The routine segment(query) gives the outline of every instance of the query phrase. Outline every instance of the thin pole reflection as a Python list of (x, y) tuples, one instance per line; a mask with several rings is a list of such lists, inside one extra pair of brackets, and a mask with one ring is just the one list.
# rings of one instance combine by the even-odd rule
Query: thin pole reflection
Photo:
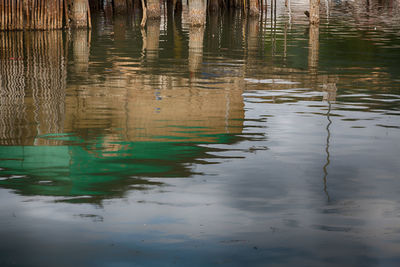
[(325, 150), (326, 154), (326, 162), (324, 166), (323, 167), (324, 176), (323, 179), (324, 188), (323, 189), (327, 197), (328, 202), (330, 202), (330, 196), (329, 194), (327, 185), (328, 171), (327, 169), (330, 163), (330, 154), (329, 150), (331, 134), (330, 131), (330, 127), (332, 123), (331, 119), (330, 118), (331, 107), (331, 103), (328, 99), (328, 110), (326, 114), (327, 119), (328, 121), (328, 123), (326, 127), (327, 134)]

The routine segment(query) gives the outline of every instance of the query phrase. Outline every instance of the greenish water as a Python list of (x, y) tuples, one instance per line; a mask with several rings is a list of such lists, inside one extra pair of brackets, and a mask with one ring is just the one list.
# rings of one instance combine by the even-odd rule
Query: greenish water
[(280, 2), (272, 20), (270, 11), (260, 20), (248, 18), (236, 11), (208, 18), (206, 28), (189, 28), (185, 4), (182, 17), (164, 17), (159, 21), (149, 21), (146, 30), (140, 30), (138, 16), (111, 18), (95, 13), (92, 31), (0, 32), (0, 266), (215, 266), (398, 266), (400, 234), (400, 67), (400, 10), (396, 1), (379, 4), (372, 1), (369, 8), (356, 2), (321, 2), (322, 21), (319, 27), (310, 27), (303, 13), (308, 4), (299, 0), (291, 2), (291, 12)]

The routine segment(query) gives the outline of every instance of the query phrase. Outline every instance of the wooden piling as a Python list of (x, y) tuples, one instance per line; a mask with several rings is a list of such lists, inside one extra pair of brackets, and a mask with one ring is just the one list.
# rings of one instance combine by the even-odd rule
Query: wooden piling
[(259, 9), (258, 0), (249, 0), (249, 15), (252, 16), (258, 16), (260, 12), (259, 13)]
[(147, 18), (150, 19), (156, 19), (160, 18), (161, 15), (160, 2), (159, 0), (147, 0)]
[(319, 10), (320, 0), (310, 0), (310, 17), (309, 17), (311, 25), (312, 24), (319, 24), (320, 20), (320, 12)]
[(206, 19), (206, 4), (205, 0), (189, 0), (189, 14), (190, 22), (192, 26), (201, 26), (205, 25)]

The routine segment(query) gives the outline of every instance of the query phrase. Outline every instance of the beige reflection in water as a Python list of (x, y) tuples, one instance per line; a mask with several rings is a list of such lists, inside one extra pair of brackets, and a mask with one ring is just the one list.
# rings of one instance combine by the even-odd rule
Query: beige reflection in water
[[(207, 90), (192, 86), (188, 86), (190, 82), (187, 78), (181, 78), (162, 75), (140, 74), (142, 75), (126, 74), (117, 78), (121, 80), (117, 89), (112, 79), (105, 81), (103, 86), (99, 87), (95, 86), (86, 88), (84, 92), (76, 88), (69, 88), (77, 92), (76, 96), (67, 97), (66, 104), (66, 110), (69, 115), (65, 125), (65, 132), (84, 132), (88, 129), (105, 129), (111, 132), (115, 129), (124, 129), (119, 133), (124, 140), (133, 141), (143, 141), (162, 140), (166, 138), (184, 141), (213, 141), (213, 137), (198, 136), (202, 133), (209, 134), (241, 133), (244, 115), (242, 93), (238, 88), (234, 88), (235, 83), (231, 83), (229, 89), (222, 86), (216, 90)], [(119, 70), (124, 71), (124, 66), (118, 66)], [(185, 130), (181, 128), (189, 128)]]
[[(76, 31), (71, 42), (74, 62), (70, 72), (79, 76), (85, 73), (87, 78), (92, 80), (93, 84), (66, 83), (66, 52), (61, 32), (16, 33), (1, 33), (2, 50), (7, 52), (1, 54), (2, 62), (0, 70), (2, 92), (1, 97), (0, 133), (1, 145), (40, 145), (61, 144), (61, 141), (52, 140), (36, 137), (50, 133), (77, 133), (83, 137), (90, 130), (103, 137), (108, 144), (105, 149), (118, 150), (118, 145), (112, 143), (116, 140), (136, 141), (169, 140), (215, 142), (215, 135), (229, 133), (238, 134), (242, 133), (244, 113), (242, 94), (242, 88), (235, 78), (221, 78), (222, 83), (216, 84), (214, 90), (208, 90), (191, 83), (191, 78), (153, 73), (142, 73), (140, 67), (131, 68), (115, 59), (112, 73), (103, 76), (101, 81), (88, 75), (88, 67), (90, 46), (89, 31)], [(204, 28), (198, 28), (192, 33), (190, 49), (195, 53), (189, 64), (190, 71), (196, 69), (201, 59), (196, 53), (201, 53)], [(158, 41), (152, 39), (145, 49), (158, 50)], [(154, 60), (157, 53), (145, 53)], [(154, 27), (159, 29), (159, 21)]]
[[(167, 75), (161, 73), (148, 71), (146, 62), (153, 62), (158, 60), (160, 24), (160, 20), (152, 20), (148, 22), (146, 31), (142, 30), (143, 44), (141, 67), (119, 59), (118, 56), (114, 56), (112, 72), (102, 77), (104, 81), (94, 80), (91, 86), (72, 84), (68, 87), (68, 95), (66, 99), (66, 111), (68, 115), (65, 122), (65, 132), (76, 132), (83, 136), (89, 130), (93, 130), (102, 135), (105, 142), (105, 149), (116, 150), (120, 149), (114, 142), (122, 139), (128, 141), (170, 141), (215, 142), (215, 135), (231, 133), (238, 134), (242, 133), (244, 114), (244, 107), (242, 95), (242, 84), (235, 77), (220, 78), (222, 82), (212, 86), (213, 90), (201, 88), (197, 82), (201, 79), (194, 74), (201, 69), (203, 45), (204, 27), (191, 27), (189, 33), (189, 54), (188, 64), (189, 76)], [(200, 82), (207, 83), (212, 82), (202, 78)]]

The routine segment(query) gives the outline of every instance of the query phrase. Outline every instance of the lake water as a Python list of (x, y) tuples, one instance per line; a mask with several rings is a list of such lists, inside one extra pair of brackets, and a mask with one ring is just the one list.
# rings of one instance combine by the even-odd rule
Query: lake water
[(310, 27), (303, 12), (307, 7), (307, 1), (293, 0), (288, 10), (281, 2), (272, 14), (270, 8), (262, 19), (251, 19), (238, 12), (226, 12), (222, 15), (209, 17), (205, 28), (192, 28), (188, 25), (187, 8), (184, 2), (182, 17), (163, 16), (160, 21), (149, 21), (146, 30), (139, 29), (140, 18), (137, 14), (113, 19), (103, 14), (94, 14), (92, 31), (0, 32), (0, 266), (14, 266), (220, 266), (400, 266), (400, 11), (398, 2), (367, 6), (351, 2), (321, 2), (321, 23), (319, 27)]

